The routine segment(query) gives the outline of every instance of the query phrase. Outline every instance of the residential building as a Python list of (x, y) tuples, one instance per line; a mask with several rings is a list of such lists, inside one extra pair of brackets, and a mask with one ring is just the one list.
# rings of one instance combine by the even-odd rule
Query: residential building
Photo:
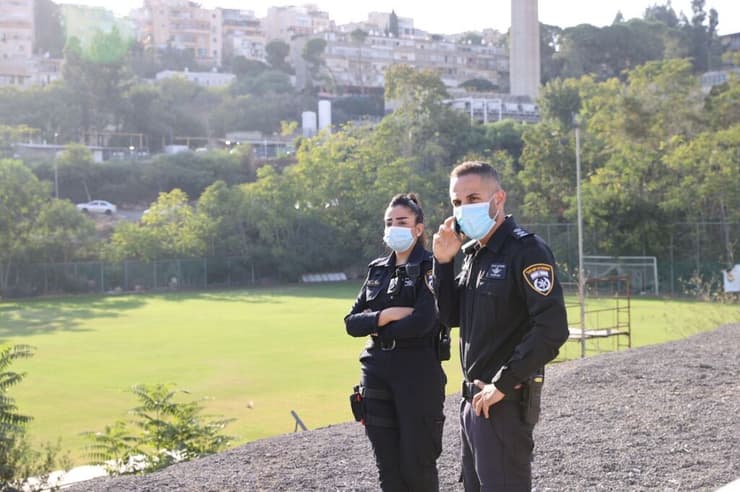
[[(384, 33), (390, 33), (391, 17), (393, 13), (371, 12), (368, 15), (368, 24), (375, 26), (376, 30), (378, 27)], [(414, 36), (416, 33), (413, 18), (402, 17), (396, 16), (398, 24), (398, 37)]]
[(0, 52), (0, 85), (12, 85), (23, 86), (32, 84), (34, 72), (31, 60), (33, 55), (34, 39), (34, 0), (0, 0)]
[(266, 43), (266, 38), (262, 26), (262, 22), (255, 16), (254, 11), (229, 9), (222, 9), (223, 29), (223, 52), (224, 56), (230, 58), (236, 56), (242, 56), (248, 59), (256, 60), (265, 62), (266, 57), (265, 49)]
[(223, 58), (223, 21), (221, 9), (204, 9), (197, 3), (187, 0), (144, 0), (144, 6), (131, 14), (139, 28), (138, 37), (146, 46), (151, 46), (160, 49), (172, 48), (192, 51), (198, 65), (216, 67), (221, 66)]
[(320, 10), (314, 5), (307, 4), (303, 6), (292, 6), (270, 7), (267, 12), (263, 25), (266, 38), (268, 42), (277, 39), (279, 39), (289, 43), (295, 36), (309, 36), (313, 34), (330, 30), (333, 26), (328, 13)]
[(155, 75), (156, 80), (160, 80), (178, 77), (186, 79), (198, 85), (205, 87), (225, 87), (229, 85), (235, 80), (236, 76), (230, 73), (206, 72), (195, 72), (187, 70), (181, 71), (166, 70), (158, 73)]
[[(382, 92), (385, 72), (393, 64), (406, 64), (419, 69), (427, 69), (436, 72), (448, 87), (456, 87), (469, 79), (486, 79), (498, 88), (506, 83), (503, 79), (508, 71), (508, 57), (505, 49), (500, 46), (486, 44), (472, 45), (461, 41), (455, 42), (440, 36), (432, 35), (413, 29), (414, 34), (394, 37), (386, 33), (384, 27), (368, 23), (340, 26), (338, 30), (322, 33), (322, 37), (328, 42), (325, 51), (326, 64), (333, 77), (335, 85), (345, 92)], [(352, 36), (352, 32), (359, 28), (367, 33), (364, 41)]]
[(731, 77), (740, 78), (740, 67), (734, 67), (730, 66), (723, 70), (711, 71), (703, 73), (700, 79), (702, 90), (705, 93), (709, 93), (714, 86), (725, 84), (729, 81)]

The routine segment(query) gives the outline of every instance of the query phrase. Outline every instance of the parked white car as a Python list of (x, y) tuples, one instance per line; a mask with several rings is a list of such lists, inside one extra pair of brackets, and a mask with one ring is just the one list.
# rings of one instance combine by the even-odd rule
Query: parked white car
[(89, 202), (85, 203), (76, 204), (77, 209), (83, 212), (90, 213), (94, 213), (110, 215), (117, 213), (117, 206), (107, 201), (101, 200), (94, 200)]

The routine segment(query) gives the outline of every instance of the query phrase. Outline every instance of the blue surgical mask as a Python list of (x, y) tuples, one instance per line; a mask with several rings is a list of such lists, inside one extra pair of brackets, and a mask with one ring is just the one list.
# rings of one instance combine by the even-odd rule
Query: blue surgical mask
[(499, 211), (497, 210), (496, 214), (492, 219), (489, 214), (489, 210), (491, 201), (488, 202), (469, 204), (454, 207), (453, 214), (464, 234), (471, 239), (479, 240), (485, 237), (490, 231), (495, 224)]
[(390, 226), (385, 228), (383, 240), (387, 246), (396, 252), (402, 252), (407, 250), (414, 244), (415, 238), (410, 228), (394, 226)]

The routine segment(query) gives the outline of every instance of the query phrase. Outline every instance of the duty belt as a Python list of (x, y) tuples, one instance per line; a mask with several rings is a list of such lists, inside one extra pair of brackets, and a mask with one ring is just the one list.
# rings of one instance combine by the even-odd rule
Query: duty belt
[(396, 349), (417, 348), (434, 347), (434, 341), (432, 337), (413, 338), (403, 339), (392, 338), (390, 339), (382, 339), (379, 337), (372, 337), (366, 346), (366, 349), (380, 348), (383, 351), (392, 351)]
[[(463, 381), (462, 384), (462, 397), (468, 401), (471, 401), (474, 395), (480, 392), (481, 390), (478, 386), (471, 382)], [(517, 389), (512, 391), (505, 395), (504, 400), (508, 400), (519, 401), (521, 398), (521, 390)]]

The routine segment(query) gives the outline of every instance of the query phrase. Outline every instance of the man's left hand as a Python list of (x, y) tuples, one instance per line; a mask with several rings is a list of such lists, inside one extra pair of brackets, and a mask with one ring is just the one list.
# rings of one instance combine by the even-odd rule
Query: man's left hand
[(483, 414), (485, 418), (489, 418), (489, 410), (491, 406), (502, 400), (506, 395), (498, 390), (493, 383), (486, 384), (477, 379), (472, 382), (482, 390), (473, 396), (472, 403), (473, 408), (477, 416)]

